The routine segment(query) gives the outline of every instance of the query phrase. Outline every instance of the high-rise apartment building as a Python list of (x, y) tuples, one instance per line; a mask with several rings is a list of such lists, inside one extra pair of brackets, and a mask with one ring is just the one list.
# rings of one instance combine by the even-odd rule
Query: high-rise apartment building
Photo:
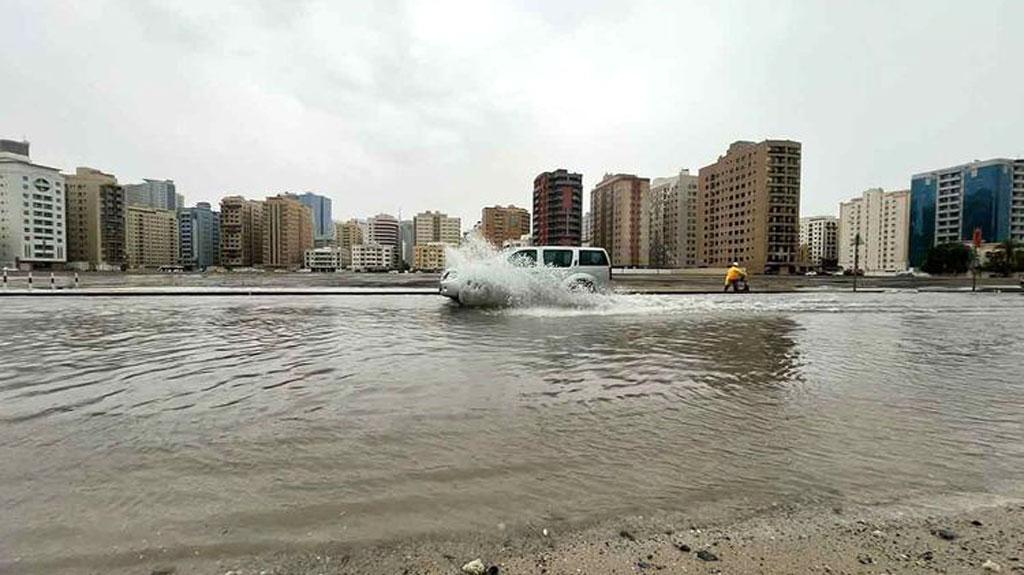
[(195, 207), (178, 209), (179, 227), (179, 234), (180, 264), (187, 269), (202, 270), (212, 266), (220, 266), (220, 214), (212, 209), (210, 204), (205, 202), (199, 202)]
[(715, 163), (700, 169), (697, 200), (698, 227), (697, 242), (698, 265), (713, 267), (727, 267), (735, 260), (752, 272), (795, 272), (799, 257), (799, 225), (801, 162), (801, 143), (787, 140), (766, 140), (759, 143), (740, 141), (731, 144), (726, 154), (719, 157)]
[(604, 248), (608, 253), (614, 266), (637, 267), (647, 267), (650, 263), (650, 179), (628, 174), (607, 174), (591, 193), (591, 212), (593, 225), (591, 246)]
[(1000, 242), (1009, 239), (1024, 241), (1024, 159), (992, 159), (914, 175), (911, 186), (910, 265), (918, 267), (923, 264), (929, 248), (936, 245), (954, 242), (970, 242), (976, 229), (981, 231), (983, 242)]
[(486, 240), (496, 247), (501, 247), (506, 241), (518, 240), (524, 235), (530, 233), (530, 214), (528, 210), (510, 205), (506, 207), (496, 206), (483, 208), (481, 222), (481, 233)]
[(581, 174), (571, 173), (564, 169), (558, 169), (553, 171), (540, 173), (534, 180), (533, 199), (533, 233), (535, 245), (579, 246), (582, 242), (582, 200), (583, 190)]
[(58, 169), (32, 163), (29, 154), (29, 143), (9, 140), (0, 140), (0, 267), (49, 267), (66, 261), (65, 179)]
[(855, 242), (859, 233), (860, 241), (858, 268), (866, 272), (893, 272), (908, 269), (909, 228), (911, 196), (908, 190), (888, 192), (876, 188), (865, 191), (861, 197), (840, 204), (837, 245), (838, 265), (844, 269), (854, 270), (856, 255)]
[(162, 266), (177, 266), (179, 258), (179, 243), (178, 220), (175, 211), (150, 208), (138, 206), (127, 206), (126, 211), (126, 255), (128, 267), (133, 269), (150, 268), (158, 268)]
[(401, 257), (401, 236), (400, 223), (398, 219), (388, 214), (379, 214), (367, 219), (368, 243), (374, 243), (393, 247), (392, 255), (395, 258), (390, 267), (396, 270), (399, 266)]
[(124, 192), (114, 176), (89, 167), (77, 167), (75, 174), (64, 175), (65, 185), (67, 260), (70, 268), (85, 270), (107, 270), (120, 269), (125, 263), (125, 205)]
[(334, 225), (332, 217), (332, 202), (330, 198), (310, 192), (295, 195), (296, 199), (311, 209), (312, 213), (314, 240), (328, 240), (333, 238), (334, 231)]
[(244, 267), (261, 266), (263, 262), (263, 220), (264, 202), (249, 200), (241, 196), (230, 196), (222, 199), (220, 205), (221, 209), (220, 218), (221, 223), (220, 234), (221, 265), (228, 267)]
[(313, 218), (311, 209), (290, 195), (280, 195), (265, 199), (263, 210), (263, 265), (268, 267), (297, 268), (303, 266), (305, 250), (313, 249)]
[(838, 218), (831, 216), (813, 216), (800, 218), (800, 240), (801, 252), (806, 256), (806, 263), (815, 268), (830, 267), (837, 265), (838, 259)]
[(441, 242), (456, 246), (460, 244), (462, 239), (461, 224), (461, 219), (457, 217), (450, 217), (443, 213), (427, 211), (417, 214), (414, 218), (414, 244), (418, 245), (430, 242)]
[(364, 228), (356, 218), (343, 223), (336, 223), (336, 241), (337, 245), (341, 251), (341, 256), (344, 267), (351, 267), (352, 263), (352, 249), (354, 246), (364, 244), (367, 238), (364, 232)]
[(583, 216), (582, 220), (581, 241), (581, 246), (590, 246), (592, 241), (592, 230), (593, 228), (591, 212), (588, 210)]
[(100, 263), (94, 267), (99, 270), (118, 270), (127, 265), (126, 238), (126, 202), (123, 188), (118, 185), (100, 187)]
[(651, 183), (650, 202), (650, 266), (662, 268), (688, 268), (697, 266), (697, 249), (696, 245), (697, 229), (696, 201), (698, 184), (698, 176), (690, 174), (688, 169), (683, 169), (676, 176), (665, 178), (657, 178)]
[(174, 210), (183, 206), (183, 201), (177, 192), (174, 180), (165, 180), (145, 179), (139, 184), (129, 184), (124, 186), (127, 206), (134, 206), (147, 207), (164, 210)]

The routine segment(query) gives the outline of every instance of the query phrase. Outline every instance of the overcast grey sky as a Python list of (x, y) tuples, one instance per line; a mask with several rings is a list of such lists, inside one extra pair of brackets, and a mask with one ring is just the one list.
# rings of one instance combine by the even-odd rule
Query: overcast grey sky
[(146, 178), (174, 178), (189, 202), (216, 201), (229, 192), (257, 198), (282, 191), (315, 191), (333, 198), (335, 219), (438, 208), (463, 217), (465, 228), (478, 220), (481, 206), (510, 203), (530, 207), (533, 176), (558, 166), (581, 172), (588, 190), (607, 172), (632, 172), (652, 178), (711, 163), (735, 139), (791, 138), (804, 142), (802, 214), (836, 213), (838, 202), (873, 186), (908, 188), (911, 174), (977, 159), (1024, 155), (1024, 0), (900, 1), (681, 1), (529, 0), (518, 2), (428, 0), (304, 1), (0, 0), (0, 137), (29, 139), (35, 161), (68, 169), (83, 164), (115, 173), (123, 183)]

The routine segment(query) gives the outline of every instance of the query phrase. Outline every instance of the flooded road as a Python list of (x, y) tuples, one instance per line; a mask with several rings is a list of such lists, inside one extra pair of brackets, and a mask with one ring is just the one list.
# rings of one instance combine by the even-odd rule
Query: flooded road
[(101, 561), (102, 557), (133, 557), (165, 549), (229, 555), (313, 541), (377, 542), (449, 532), (493, 531), (496, 527), (583, 523), (621, 514), (711, 506), (737, 510), (777, 502), (844, 504), (951, 492), (1020, 495), (1024, 484), (1024, 297), (1009, 295), (887, 293), (724, 296), (599, 296), (583, 307), (527, 307), (499, 310), (460, 309), (437, 297), (170, 298), (0, 299), (0, 566), (39, 567)]

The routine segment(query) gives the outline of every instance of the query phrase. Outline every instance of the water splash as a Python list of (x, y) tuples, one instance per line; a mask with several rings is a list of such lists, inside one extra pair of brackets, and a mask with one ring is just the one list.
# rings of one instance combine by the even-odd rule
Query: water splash
[(609, 295), (572, 290), (566, 283), (566, 269), (541, 266), (527, 267), (515, 264), (509, 257), (514, 250), (497, 250), (482, 238), (470, 236), (459, 248), (450, 247), (445, 251), (449, 270), (454, 270), (462, 284), (459, 301), (464, 305), (476, 307), (501, 307), (524, 308), (546, 307), (559, 308), (591, 308), (599, 305)]

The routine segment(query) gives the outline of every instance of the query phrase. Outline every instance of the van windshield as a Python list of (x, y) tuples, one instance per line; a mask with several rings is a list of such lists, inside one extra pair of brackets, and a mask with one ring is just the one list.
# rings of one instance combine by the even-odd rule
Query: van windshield
[(579, 266), (608, 266), (608, 261), (605, 252), (600, 250), (581, 250), (579, 256)]
[(525, 249), (523, 250), (519, 250), (511, 254), (508, 259), (511, 264), (518, 267), (535, 267), (537, 260), (537, 250), (533, 249)]
[(563, 268), (572, 266), (573, 258), (573, 250), (567, 249), (545, 249), (543, 255), (543, 262), (545, 266)]

